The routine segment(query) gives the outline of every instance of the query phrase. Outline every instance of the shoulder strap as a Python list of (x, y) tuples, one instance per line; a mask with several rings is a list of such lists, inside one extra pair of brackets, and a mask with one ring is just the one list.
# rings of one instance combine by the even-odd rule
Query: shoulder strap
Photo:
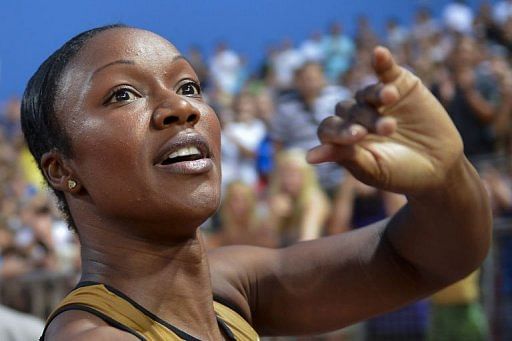
[(90, 282), (85, 283), (80, 283), (77, 288), (65, 297), (57, 308), (50, 316), (48, 320), (47, 325), (59, 314), (66, 310), (79, 309), (90, 312), (101, 318), (106, 317), (105, 322), (113, 321), (112, 327), (119, 327), (123, 330), (130, 330), (147, 340), (176, 340), (199, 341), (198, 339), (169, 324), (152, 314), (122, 293), (114, 289), (98, 283)]
[(146, 341), (146, 339), (138, 333), (132, 329), (122, 324), (108, 316), (88, 306), (79, 304), (68, 304), (70, 305), (63, 306), (54, 311), (48, 319), (44, 328), (40, 341), (44, 341), (45, 335), (49, 325), (57, 316), (64, 312), (72, 310), (76, 310), (85, 311), (91, 314), (96, 316), (104, 321), (111, 326), (129, 333), (135, 336), (142, 341)]

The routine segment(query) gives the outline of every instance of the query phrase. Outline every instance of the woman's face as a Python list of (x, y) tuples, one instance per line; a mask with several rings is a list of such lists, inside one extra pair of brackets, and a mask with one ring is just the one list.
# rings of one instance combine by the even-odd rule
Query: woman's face
[(247, 122), (253, 120), (256, 115), (256, 104), (254, 98), (250, 95), (243, 94), (245, 95), (240, 95), (237, 106), (236, 111), (237, 116), (238, 114), (238, 121), (243, 122)]
[[(57, 101), (57, 116), (71, 140), (73, 155), (69, 161), (75, 176), (84, 189), (85, 196), (79, 197), (81, 204), (86, 203), (94, 215), (134, 222), (149, 222), (158, 225), (180, 227), (174, 233), (190, 233), (191, 224), (197, 226), (215, 211), (219, 203), (220, 177), (220, 127), (215, 113), (204, 101), (200, 93), (198, 79), (193, 69), (172, 44), (156, 34), (138, 29), (117, 28), (102, 32), (89, 40), (65, 71)], [(73, 213), (76, 198), (68, 195), (68, 202)]]
[(247, 189), (241, 186), (233, 186), (230, 190), (230, 199), (229, 206), (232, 214), (235, 215), (235, 218), (245, 217), (248, 214), (251, 207), (250, 206), (249, 194), (247, 193)]
[(304, 180), (303, 171), (301, 168), (301, 166), (293, 162), (288, 162), (282, 165), (281, 165), (279, 174), (282, 186), (282, 190), (293, 197), (297, 197), (299, 194), (302, 188)]

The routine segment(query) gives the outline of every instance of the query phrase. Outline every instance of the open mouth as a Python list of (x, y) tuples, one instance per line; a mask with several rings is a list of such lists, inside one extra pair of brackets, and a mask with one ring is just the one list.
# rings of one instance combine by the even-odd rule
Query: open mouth
[(214, 166), (210, 149), (207, 140), (199, 134), (195, 133), (183, 133), (177, 135), (161, 147), (159, 155), (155, 159), (153, 164), (161, 170), (172, 174), (193, 175), (205, 174), (212, 170)]
[(186, 146), (179, 149), (169, 154), (160, 164), (163, 165), (168, 165), (188, 161), (193, 161), (201, 159), (205, 157), (205, 156), (197, 147), (193, 146)]

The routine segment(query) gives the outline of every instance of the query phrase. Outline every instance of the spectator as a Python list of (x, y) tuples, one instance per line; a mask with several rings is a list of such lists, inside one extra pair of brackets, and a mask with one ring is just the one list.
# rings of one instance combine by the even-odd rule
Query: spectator
[(291, 87), (293, 80), (293, 76), (296, 70), (302, 65), (303, 61), (303, 57), (299, 51), (293, 47), (293, 42), (289, 39), (285, 39), (282, 43), (281, 49), (277, 53), (273, 60), (274, 63), (273, 68), (275, 72), (276, 84), (279, 89), (287, 89)]
[(9, 100), (5, 106), (4, 112), (0, 116), (0, 126), (7, 141), (14, 141), (21, 136), (20, 117), (20, 109), (21, 103), (19, 98), (14, 97)]
[(474, 159), (493, 152), (495, 148), (495, 133), (493, 125), (497, 109), (500, 105), (499, 90), (496, 83), (482, 67), (476, 42), (471, 37), (463, 37), (457, 44), (451, 56), (451, 73), (446, 69), (440, 73), (441, 77), (433, 86), (432, 90), (449, 113), (461, 135), (464, 142), (466, 156)]
[(353, 59), (355, 51), (355, 45), (351, 38), (343, 34), (342, 26), (338, 23), (333, 23), (330, 28), (330, 33), (324, 40), (324, 46), (325, 60), (324, 58), (325, 71), (327, 78), (331, 83), (336, 84), (340, 78), (349, 68)]
[(323, 44), (322, 42), (323, 38), (321, 32), (316, 31), (311, 34), (310, 38), (306, 40), (301, 44), (300, 48), (300, 52), (302, 55), (302, 59), (307, 62), (308, 61), (316, 62), (318, 63), (322, 63), (325, 57), (324, 54)]
[(408, 30), (404, 27), (400, 25), (397, 18), (391, 18), (387, 20), (386, 27), (386, 42), (393, 52), (394, 51), (404, 44), (405, 44), (408, 39), (410, 34)]
[(258, 147), (257, 158), (257, 169), (262, 185), (266, 186), (268, 182), (270, 174), (273, 168), (273, 164), (274, 150), (269, 131), (270, 131), (272, 121), (275, 110), (274, 101), (269, 91), (262, 89), (256, 93), (256, 103), (258, 111), (258, 116), (266, 126), (266, 134)]
[(450, 30), (462, 34), (470, 34), (472, 31), (474, 16), (473, 12), (471, 8), (467, 3), (466, 0), (454, 0), (445, 7), (443, 11), (443, 18), (445, 26)]
[(263, 122), (257, 118), (257, 106), (254, 95), (245, 92), (238, 95), (234, 102), (234, 121), (227, 123), (222, 131), (224, 142), (222, 146), (223, 154), (223, 182), (227, 184), (234, 181), (241, 181), (253, 187), (257, 185), (258, 180), (258, 175), (256, 167), (256, 160), (258, 147), (266, 135), (266, 128)]
[(411, 30), (414, 40), (419, 41), (429, 37), (434, 34), (440, 31), (439, 23), (432, 17), (431, 12), (427, 7), (423, 7), (418, 9), (415, 15), (415, 20)]
[(508, 172), (500, 172), (496, 167), (489, 164), (484, 164), (481, 168), (481, 175), (490, 197), (496, 223), (505, 220), (505, 229), (496, 231), (496, 237), (495, 247), (500, 251), (497, 258), (498, 262), (497, 272), (500, 279), (498, 283), (496, 296), (499, 297), (496, 308), (495, 319), (498, 337), (502, 340), (508, 340), (512, 339), (512, 235), (509, 222), (512, 217), (512, 180)]
[(333, 209), (333, 215), (330, 224), (329, 232), (333, 234), (346, 232), (352, 229), (371, 224), (394, 214), (405, 204), (406, 200), (403, 196), (387, 192), (381, 192), (372, 187), (365, 185), (350, 175), (347, 175), (343, 182), (340, 186), (340, 190), (338, 191)]
[(305, 160), (305, 153), (299, 150), (290, 150), (279, 153), (276, 157), (277, 162), (271, 180), (269, 195), (269, 206), (270, 210), (269, 225), (277, 229), (280, 237), (280, 246), (290, 245), (298, 241), (318, 238), (323, 235), (324, 228), (329, 212), (329, 201), (318, 184), (313, 168)]
[(264, 224), (261, 218), (261, 210), (258, 203), (256, 194), (253, 188), (241, 182), (237, 181), (227, 185), (226, 192), (223, 199), (220, 210), (220, 217), (221, 221), (220, 232), (214, 237), (209, 239), (219, 246), (224, 245), (252, 245), (268, 247), (275, 247), (277, 240), (274, 231), (270, 229), (268, 225)]
[(372, 28), (369, 20), (366, 15), (359, 15), (357, 19), (357, 29), (355, 39), (356, 46), (358, 50), (370, 52), (371, 56), (371, 51), (374, 47), (378, 45), (379, 41), (375, 33)]
[(496, 151), (503, 155), (512, 155), (512, 70), (503, 53), (499, 53), (490, 56), (489, 61), (490, 72), (497, 85), (498, 91), (498, 103), (496, 110), (494, 124), (494, 128), (496, 136)]
[(476, 271), (466, 278), (440, 291), (432, 296), (432, 310), (428, 341), (441, 341), (445, 340), (456, 341), (485, 341), (489, 338), (487, 321), (482, 308), (479, 302), (479, 271)]
[(237, 89), (241, 64), (240, 58), (234, 51), (230, 50), (224, 42), (221, 42), (217, 44), (216, 50), (210, 65), (210, 73), (215, 86), (224, 94), (232, 95), (236, 93), (238, 89)]
[[(295, 91), (282, 96), (278, 101), (274, 118), (271, 127), (271, 138), (274, 143), (276, 152), (284, 149), (297, 148), (305, 151), (319, 144), (316, 132), (320, 122), (333, 113), (335, 104), (339, 101), (349, 99), (350, 93), (347, 89), (337, 86), (328, 86), (320, 65), (310, 62), (302, 66), (295, 74)], [(327, 191), (332, 198), (341, 179), (341, 171), (335, 165), (323, 164), (315, 167), (323, 189)]]

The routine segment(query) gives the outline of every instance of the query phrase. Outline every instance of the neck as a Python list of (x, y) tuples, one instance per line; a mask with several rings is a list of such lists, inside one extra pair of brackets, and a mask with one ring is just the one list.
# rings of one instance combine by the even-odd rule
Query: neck
[(146, 240), (123, 233), (115, 233), (111, 229), (95, 226), (81, 226), (82, 262), (82, 281), (94, 281), (110, 285), (121, 291), (156, 315), (188, 333), (200, 339), (221, 339), (212, 302), (213, 301), (208, 262), (201, 237), (198, 230), (195, 237), (177, 242), (164, 242), (157, 244), (152, 240)]

